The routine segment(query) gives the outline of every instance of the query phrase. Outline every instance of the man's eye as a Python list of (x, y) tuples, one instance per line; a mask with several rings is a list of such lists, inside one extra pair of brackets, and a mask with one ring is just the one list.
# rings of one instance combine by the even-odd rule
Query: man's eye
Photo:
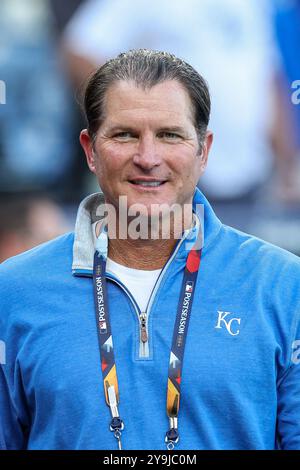
[(160, 138), (168, 140), (179, 140), (183, 138), (179, 135), (179, 134), (171, 132), (161, 132), (159, 135)]
[(114, 138), (118, 140), (128, 140), (136, 138), (131, 132), (123, 131), (124, 132), (119, 132), (114, 135)]

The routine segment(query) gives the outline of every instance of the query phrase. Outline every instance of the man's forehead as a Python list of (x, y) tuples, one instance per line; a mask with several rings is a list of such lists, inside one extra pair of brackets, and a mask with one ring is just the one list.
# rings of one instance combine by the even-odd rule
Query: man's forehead
[(112, 84), (107, 91), (105, 97), (104, 108), (106, 116), (116, 113), (127, 114), (131, 112), (136, 113), (142, 112), (149, 109), (157, 118), (162, 113), (178, 115), (178, 118), (191, 117), (192, 111), (192, 104), (188, 93), (180, 82), (176, 80), (167, 80), (146, 88), (131, 81), (126, 81), (122, 80)]

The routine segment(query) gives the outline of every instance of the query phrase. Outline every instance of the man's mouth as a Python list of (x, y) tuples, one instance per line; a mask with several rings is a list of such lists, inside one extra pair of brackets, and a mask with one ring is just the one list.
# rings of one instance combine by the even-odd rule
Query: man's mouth
[(147, 188), (153, 188), (161, 186), (166, 183), (166, 180), (160, 180), (162, 181), (156, 180), (141, 180), (135, 179), (137, 180), (129, 180), (129, 182), (135, 185), (141, 186)]

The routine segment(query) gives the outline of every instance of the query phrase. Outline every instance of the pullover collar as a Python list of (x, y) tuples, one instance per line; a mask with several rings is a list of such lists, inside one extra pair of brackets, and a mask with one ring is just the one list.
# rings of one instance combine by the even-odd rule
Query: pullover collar
[[(75, 232), (73, 248), (73, 256), (72, 271), (74, 275), (92, 275), (93, 267), (94, 248), (93, 225), (96, 221), (100, 220), (100, 216), (96, 212), (100, 204), (104, 204), (104, 196), (101, 192), (88, 195), (79, 205), (75, 226)], [(200, 190), (196, 188), (193, 200), (193, 211), (200, 224), (202, 234), (203, 256), (208, 247), (217, 236), (222, 226), (221, 222), (216, 216), (212, 208), (205, 197)], [(176, 253), (176, 259), (184, 261), (197, 235), (197, 224), (185, 234), (185, 239), (180, 248)]]

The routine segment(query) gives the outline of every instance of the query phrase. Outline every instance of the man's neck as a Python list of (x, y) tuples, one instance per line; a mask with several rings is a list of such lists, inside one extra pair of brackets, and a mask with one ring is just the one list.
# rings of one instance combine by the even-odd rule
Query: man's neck
[[(183, 231), (191, 227), (192, 223), (192, 211), (184, 220), (183, 224), (180, 224), (172, 230), (168, 237), (149, 238), (145, 239), (141, 238), (135, 239), (130, 238), (118, 237), (116, 233), (114, 237), (109, 236), (108, 247), (108, 257), (117, 263), (134, 269), (151, 270), (161, 269), (168, 260), (177, 242), (182, 235)], [(97, 224), (96, 233), (97, 237), (99, 234), (100, 224)]]
[(177, 241), (176, 239), (162, 240), (147, 240), (115, 239), (110, 239), (108, 247), (108, 255), (110, 259), (120, 264), (134, 269), (147, 270), (152, 270), (161, 269), (165, 264), (169, 258)]

